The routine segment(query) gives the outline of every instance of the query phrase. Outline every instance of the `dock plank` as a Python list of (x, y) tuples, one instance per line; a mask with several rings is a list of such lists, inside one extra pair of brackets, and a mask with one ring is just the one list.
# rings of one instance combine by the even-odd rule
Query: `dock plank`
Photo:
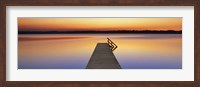
[(89, 69), (121, 69), (120, 65), (117, 60), (109, 46), (108, 43), (97, 43), (96, 47), (92, 55), (86, 68)]

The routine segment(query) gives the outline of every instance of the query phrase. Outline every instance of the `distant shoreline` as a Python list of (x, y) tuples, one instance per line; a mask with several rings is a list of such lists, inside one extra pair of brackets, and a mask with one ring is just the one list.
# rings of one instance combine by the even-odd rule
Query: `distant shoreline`
[(182, 31), (178, 31), (170, 30), (163, 31), (159, 30), (161, 31), (153, 30), (144, 30), (140, 31), (132, 30), (131, 31), (127, 30), (120, 30), (116, 31), (19, 31), (18, 34), (182, 34)]

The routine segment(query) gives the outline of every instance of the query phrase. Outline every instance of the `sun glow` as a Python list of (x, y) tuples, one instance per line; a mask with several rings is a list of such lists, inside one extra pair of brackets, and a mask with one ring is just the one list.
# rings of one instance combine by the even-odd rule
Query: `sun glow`
[(56, 30), (60, 31), (77, 30), (81, 31), (84, 30), (181, 30), (182, 28), (182, 18), (18, 18), (18, 26), (19, 30), (26, 30), (35, 31), (33, 30), (42, 31), (47, 31)]

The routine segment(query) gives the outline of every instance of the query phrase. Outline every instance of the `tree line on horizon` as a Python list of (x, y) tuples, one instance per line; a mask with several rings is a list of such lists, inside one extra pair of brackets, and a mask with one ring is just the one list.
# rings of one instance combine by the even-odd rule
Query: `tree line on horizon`
[(182, 34), (182, 30), (177, 31), (173, 30), (114, 30), (106, 31), (90, 30), (87, 30), (83, 31), (18, 31), (18, 34)]

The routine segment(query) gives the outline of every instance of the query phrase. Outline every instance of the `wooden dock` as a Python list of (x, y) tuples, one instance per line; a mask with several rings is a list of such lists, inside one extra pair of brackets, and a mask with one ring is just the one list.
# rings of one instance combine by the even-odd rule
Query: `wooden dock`
[(89, 69), (121, 69), (120, 65), (117, 60), (113, 53), (113, 49), (112, 45), (111, 47), (109, 43), (97, 43), (96, 47), (92, 55), (86, 68)]

